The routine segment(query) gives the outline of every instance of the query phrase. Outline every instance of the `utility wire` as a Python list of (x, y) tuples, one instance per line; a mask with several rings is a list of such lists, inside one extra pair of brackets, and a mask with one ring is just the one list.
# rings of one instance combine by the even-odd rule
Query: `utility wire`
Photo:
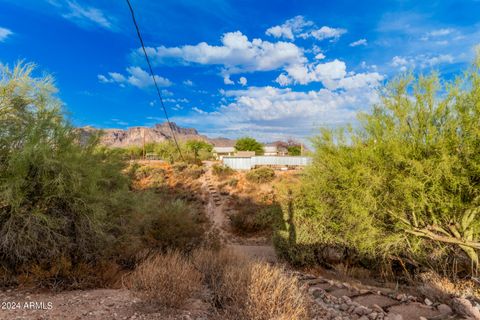
[(134, 11), (130, 2), (130, 0), (126, 0), (129, 7), (134, 25), (136, 29), (137, 34), (140, 41), (145, 58), (149, 68), (150, 74), (152, 78), (162, 107), (167, 121), (170, 129), (176, 146), (181, 157), (182, 161), (185, 161), (177, 140), (171, 123), (169, 119), (167, 111), (164, 104), (163, 99), (161, 95), (161, 92), (157, 83), (149, 58), (144, 45), (143, 39), (140, 32), (135, 16)]

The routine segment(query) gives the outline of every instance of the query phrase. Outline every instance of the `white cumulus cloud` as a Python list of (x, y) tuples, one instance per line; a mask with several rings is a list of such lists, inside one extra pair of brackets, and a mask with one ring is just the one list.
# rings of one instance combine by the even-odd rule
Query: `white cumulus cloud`
[(291, 40), (295, 39), (295, 36), (299, 33), (306, 27), (311, 26), (314, 24), (312, 21), (308, 21), (302, 16), (297, 16), (288, 20), (281, 25), (274, 26), (266, 30), (266, 34), (274, 37), (279, 38), (283, 37)]
[(174, 60), (174, 61), (186, 64), (217, 65), (224, 67), (221, 73), (226, 84), (230, 84), (229, 75), (245, 72), (268, 71), (279, 69), (294, 64), (304, 63), (308, 60), (304, 57), (303, 49), (292, 43), (280, 41), (276, 42), (265, 41), (257, 38), (250, 41), (248, 38), (239, 31), (225, 33), (221, 39), (221, 45), (211, 45), (205, 42), (202, 42), (196, 45), (186, 45), (179, 47), (168, 47), (162, 46), (155, 48), (148, 48), (148, 53), (157, 64)]
[(327, 26), (324, 26), (319, 29), (313, 30), (309, 32), (299, 35), (303, 38), (313, 37), (314, 38), (321, 41), (322, 40), (330, 39), (332, 41), (338, 40), (338, 38), (347, 32), (347, 30), (342, 28), (335, 28)]
[[(154, 83), (149, 73), (137, 66), (131, 66), (126, 69), (128, 75), (123, 75), (117, 72), (109, 72), (108, 77), (102, 74), (97, 75), (98, 80), (102, 83), (117, 83), (122, 86), (129, 84), (139, 88), (144, 88), (153, 85)], [(158, 85), (163, 87), (167, 87), (172, 85), (172, 83), (169, 79), (155, 75), (155, 79)]]

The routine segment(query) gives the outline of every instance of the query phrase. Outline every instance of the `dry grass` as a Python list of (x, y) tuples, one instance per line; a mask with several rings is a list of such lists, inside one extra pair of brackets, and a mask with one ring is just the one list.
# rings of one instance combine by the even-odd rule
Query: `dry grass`
[(194, 267), (190, 261), (179, 253), (174, 251), (153, 256), (141, 263), (127, 279), (126, 286), (130, 289), (136, 292), (143, 298), (161, 307), (171, 308), (180, 307), (190, 298), (196, 294), (201, 288), (201, 275)]
[(279, 320), (302, 319), (308, 319), (308, 306), (304, 294), (299, 288), (298, 280), (285, 274), (282, 269), (263, 263), (252, 264), (250, 284), (248, 290), (247, 315), (248, 319), (261, 320), (265, 320), (274, 319)]
[(218, 251), (214, 251), (205, 249), (201, 249), (193, 253), (192, 259), (195, 266), (202, 274), (204, 283), (209, 287), (212, 293), (212, 297), (214, 306), (221, 309), (227, 308), (231, 305), (242, 303), (239, 299), (245, 294), (238, 292), (247, 286), (248, 276), (248, 269), (249, 261), (244, 257), (238, 256), (228, 249), (222, 249)]
[(205, 250), (199, 250), (193, 254), (193, 262), (198, 270), (203, 274), (203, 280), (212, 292), (214, 305), (218, 308), (221, 319), (236, 319), (265, 320), (276, 319), (280, 320), (295, 319), (308, 319), (308, 302), (298, 285), (297, 280), (286, 275), (282, 269), (268, 265), (264, 263), (253, 262), (226, 249), (216, 252)]
[(421, 284), (417, 287), (420, 292), (427, 297), (436, 301), (447, 303), (450, 301), (452, 296), (462, 297), (465, 296), (473, 297), (480, 300), (480, 289), (478, 283), (475, 282), (469, 279), (457, 279), (453, 281), (446, 277), (439, 275), (432, 271), (431, 271), (418, 275), (418, 279)]

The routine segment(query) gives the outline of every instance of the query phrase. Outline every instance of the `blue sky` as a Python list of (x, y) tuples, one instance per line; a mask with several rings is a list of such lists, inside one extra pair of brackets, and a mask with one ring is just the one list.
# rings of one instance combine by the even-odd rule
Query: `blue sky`
[[(210, 136), (235, 137), (249, 135), (267, 141), (290, 137), (304, 139), (315, 134), (319, 127), (340, 125), (353, 122), (358, 111), (367, 110), (378, 100), (377, 87), (405, 70), (424, 74), (435, 70), (448, 80), (468, 67), (480, 42), (480, 1), (293, 1), (231, 0), (191, 1), (181, 0), (149, 1), (132, 0), (143, 35), (171, 119), (181, 125), (194, 127)], [(53, 74), (71, 121), (78, 126), (90, 125), (104, 128), (149, 125), (165, 120), (155, 95), (125, 1), (0, 0), (0, 63), (11, 65), (20, 60), (37, 63), (39, 74), (46, 72)]]

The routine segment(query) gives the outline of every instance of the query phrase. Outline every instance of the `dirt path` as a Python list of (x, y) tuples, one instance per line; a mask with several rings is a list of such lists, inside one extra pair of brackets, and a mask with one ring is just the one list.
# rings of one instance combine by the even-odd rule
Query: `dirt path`
[(224, 243), (235, 251), (241, 254), (257, 260), (262, 260), (273, 263), (277, 261), (275, 251), (272, 245), (267, 243), (261, 244), (257, 242), (263, 242), (255, 238), (241, 238), (232, 233), (229, 222), (229, 217), (227, 216), (226, 209), (228, 195), (221, 195), (213, 181), (211, 166), (207, 166), (208, 170), (204, 175), (202, 187), (209, 193), (209, 199), (207, 205), (207, 215), (210, 219), (212, 223), (212, 226), (219, 234)]

